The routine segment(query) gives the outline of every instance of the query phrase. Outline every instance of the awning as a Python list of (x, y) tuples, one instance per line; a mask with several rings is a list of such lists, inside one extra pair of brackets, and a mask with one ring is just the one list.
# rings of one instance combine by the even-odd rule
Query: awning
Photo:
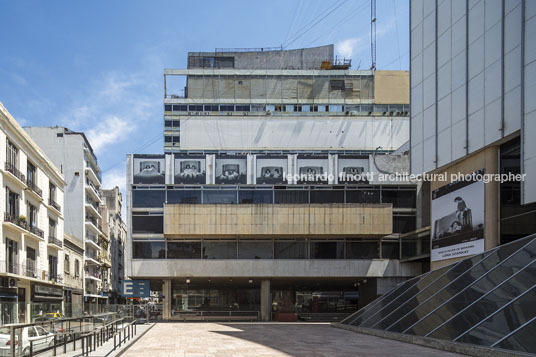
[(63, 297), (55, 296), (51, 296), (41, 295), (35, 294), (33, 297), (32, 302), (59, 302), (63, 301)]
[(0, 292), (0, 298), (11, 299), (17, 299), (17, 294), (11, 293)]

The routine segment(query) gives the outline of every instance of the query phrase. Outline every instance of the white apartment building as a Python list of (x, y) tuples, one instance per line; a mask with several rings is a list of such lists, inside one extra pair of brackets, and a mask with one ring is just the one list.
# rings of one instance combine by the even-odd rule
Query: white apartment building
[(91, 306), (105, 303), (108, 297), (102, 294), (102, 287), (100, 274), (102, 262), (101, 257), (101, 246), (99, 242), (104, 236), (100, 228), (102, 217), (98, 207), (103, 204), (100, 193), (101, 183), (101, 172), (94, 152), (84, 133), (74, 132), (65, 127), (29, 127), (25, 128), (27, 132), (47, 154), (56, 165), (61, 168), (67, 183), (65, 218), (67, 223), (65, 227), (66, 233), (83, 243), (84, 251), (84, 269), (85, 273), (84, 286), (84, 302), (86, 310)]
[(36, 317), (47, 312), (61, 311), (63, 299), (63, 247), (64, 225), (63, 209), (65, 180), (61, 172), (14, 119), (0, 102), (0, 155), (1, 167), (0, 184), (4, 194), (0, 196), (0, 207), (3, 219), (0, 231), (2, 237), (0, 253), (0, 275), (1, 279), (0, 294), (0, 323), (29, 322)]

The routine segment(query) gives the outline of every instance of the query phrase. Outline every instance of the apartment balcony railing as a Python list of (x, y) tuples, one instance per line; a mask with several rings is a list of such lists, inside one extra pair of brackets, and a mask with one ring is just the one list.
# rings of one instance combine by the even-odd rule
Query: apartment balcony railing
[(95, 272), (87, 271), (85, 273), (87, 277), (93, 277), (99, 279), (101, 278), (101, 276), (99, 272)]
[(24, 174), (18, 170), (14, 164), (6, 161), (5, 164), (5, 171), (9, 172), (19, 179), (21, 181), (25, 183), (26, 183), (26, 178)]
[(7, 212), (5, 212), (4, 217), (4, 221), (12, 223), (26, 230), (28, 230), (28, 224), (25, 218), (22, 217), (16, 214), (14, 215)]
[(53, 236), (49, 236), (48, 238), (48, 242), (51, 244), (58, 245), (56, 246), (61, 247), (63, 246), (63, 242), (55, 237)]
[(61, 206), (56, 202), (52, 199), (49, 199), (49, 205), (51, 206), (58, 211), (61, 212)]
[(24, 272), (24, 276), (32, 278), (38, 278), (37, 270), (35, 266), (36, 264), (35, 260), (34, 262), (33, 260), (32, 263), (27, 262), (27, 264), (25, 265), (23, 265)]
[(99, 191), (95, 185), (88, 179), (86, 177), (86, 184), (92, 188), (95, 192), (97, 196), (97, 197), (101, 198)]
[(86, 198), (86, 203), (90, 205), (94, 208), (96, 212), (100, 214), (99, 211), (99, 207), (97, 203), (88, 198)]
[(92, 223), (94, 226), (98, 228), (98, 223), (96, 219), (92, 217), (88, 216), (86, 216), (86, 222)]
[(42, 190), (37, 186), (35, 182), (31, 181), (27, 181), (27, 186), (40, 197), (44, 196), (43, 195)]
[(46, 279), (50, 281), (58, 283), (62, 283), (63, 281), (63, 277), (61, 274), (53, 273), (47, 273), (46, 275)]
[(98, 239), (97, 237), (93, 235), (88, 234), (87, 233), (86, 238), (97, 245), (99, 245)]
[(34, 226), (31, 226), (27, 228), (27, 230), (41, 238), (44, 238), (44, 231)]

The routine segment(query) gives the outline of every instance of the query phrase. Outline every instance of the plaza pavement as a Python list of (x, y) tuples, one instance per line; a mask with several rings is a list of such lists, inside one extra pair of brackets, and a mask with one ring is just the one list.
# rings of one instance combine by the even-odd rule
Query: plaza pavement
[(409, 356), (413, 357), (424, 356), (459, 356), (456, 354), (401, 342), (334, 328), (328, 324), (312, 323), (158, 323), (124, 353), (124, 357), (153, 356), (205, 357), (267, 357), (298, 356), (302, 357), (323, 356), (335, 357), (342, 356)]

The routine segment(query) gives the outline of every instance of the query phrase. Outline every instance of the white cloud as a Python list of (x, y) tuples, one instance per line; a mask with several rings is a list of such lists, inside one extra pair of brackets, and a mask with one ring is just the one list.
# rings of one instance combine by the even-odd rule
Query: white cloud
[[(106, 189), (110, 189), (116, 186), (120, 188), (123, 193), (125, 192), (126, 184), (126, 177), (125, 168), (116, 168), (118, 169), (109, 170), (104, 172), (102, 180), (103, 181), (103, 185)], [(126, 195), (122, 197), (126, 200)]]
[(345, 58), (352, 58), (357, 45), (361, 42), (362, 42), (360, 38), (349, 38), (344, 40), (340, 41), (336, 44), (336, 52), (341, 56)]
[(128, 138), (128, 134), (134, 130), (135, 126), (126, 119), (122, 119), (116, 116), (110, 116), (96, 126), (89, 130), (87, 132), (88, 139), (93, 148), (99, 155), (102, 151), (107, 145), (117, 143)]

